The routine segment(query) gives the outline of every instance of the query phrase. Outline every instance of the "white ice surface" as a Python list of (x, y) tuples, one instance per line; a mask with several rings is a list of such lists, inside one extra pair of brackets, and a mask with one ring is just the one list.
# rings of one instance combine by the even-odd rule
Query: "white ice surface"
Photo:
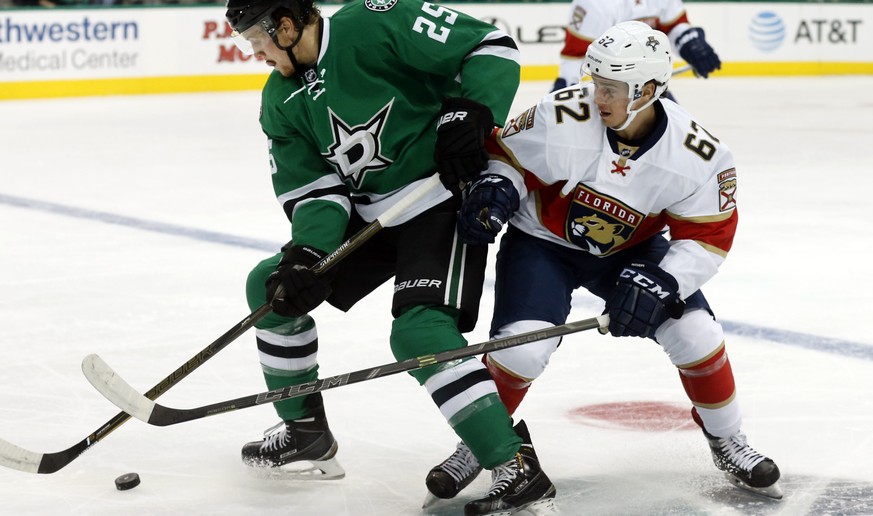
[[(873, 231), (865, 211), (873, 186), (873, 166), (867, 152), (873, 148), (873, 77), (734, 79), (675, 79), (672, 91), (705, 128), (732, 147), (738, 164), (740, 225), (734, 249), (719, 274), (704, 290), (729, 332), (727, 342), (751, 444), (780, 463), (786, 497), (780, 504), (745, 495), (721, 481), (698, 430), (639, 431), (570, 417), (572, 409), (601, 403), (658, 402), (690, 408), (673, 367), (655, 344), (635, 339), (614, 339), (589, 332), (568, 338), (517, 414), (527, 420), (544, 467), (557, 486), (561, 513), (608, 515), (873, 514), (873, 321), (871, 313)], [(289, 238), (288, 226), (271, 190), (264, 140), (257, 123), (258, 93), (230, 93), (1, 102), (0, 120), (0, 438), (37, 453), (62, 450), (85, 438), (118, 412), (81, 377), (80, 359), (95, 352), (143, 392), (249, 314), (242, 290), (249, 268)], [(456, 439), (422, 388), (404, 374), (325, 392), (327, 410), (347, 475), (343, 480), (307, 484), (256, 478), (239, 463), (239, 448), (277, 420), (271, 407), (257, 407), (161, 429), (131, 420), (57, 474), (39, 475), (0, 468), (0, 515), (357, 515), (461, 514), (463, 503), (488, 489), (485, 474), (454, 502), (421, 512), (425, 472), (452, 450)], [(328, 376), (394, 361), (388, 348), (390, 287), (383, 287), (346, 315), (327, 307), (318, 308), (321, 373)], [(247, 333), (162, 397), (159, 402), (176, 407), (196, 406), (264, 391), (252, 334)], [(513, 112), (525, 107), (549, 88), (545, 83), (524, 83)], [(574, 302), (573, 320), (599, 314), (600, 304), (582, 294)], [(485, 339), (492, 301), (486, 291), (479, 327), (469, 336), (474, 343)], [(129, 492), (116, 491), (114, 477), (135, 470), (143, 483)]]

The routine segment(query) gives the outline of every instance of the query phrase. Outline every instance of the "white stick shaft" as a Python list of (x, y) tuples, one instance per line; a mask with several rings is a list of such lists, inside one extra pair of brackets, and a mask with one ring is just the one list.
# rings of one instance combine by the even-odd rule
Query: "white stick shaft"
[(441, 185), (440, 177), (437, 173), (430, 177), (377, 218), (381, 226), (385, 227), (400, 216), (404, 212), (409, 208), (416, 204), (437, 187)]
[(680, 75), (690, 71), (693, 71), (693, 67), (691, 65), (687, 64), (683, 66), (673, 70), (671, 75), (674, 77), (678, 75)]

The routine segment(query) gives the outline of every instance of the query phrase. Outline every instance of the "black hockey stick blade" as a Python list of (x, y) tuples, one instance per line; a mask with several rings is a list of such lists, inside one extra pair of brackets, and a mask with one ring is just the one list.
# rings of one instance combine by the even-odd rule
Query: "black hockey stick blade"
[(481, 343), (457, 349), (419, 357), (322, 379), (293, 386), (190, 409), (178, 409), (160, 405), (140, 394), (133, 388), (98, 356), (94, 354), (85, 357), (82, 364), (83, 373), (92, 385), (109, 400), (131, 416), (156, 426), (166, 426), (310, 394), (350, 384), (357, 383), (467, 357), (495, 351), (528, 343), (596, 328), (606, 328), (609, 323), (608, 316), (602, 315), (597, 317)]
[[(48, 474), (56, 472), (69, 464), (85, 451), (108, 435), (128, 420), (131, 416), (125, 412), (120, 412), (97, 430), (81, 441), (62, 451), (50, 453), (32, 452), (0, 438), (0, 466), (31, 473)], [(328, 270), (426, 196), (434, 192), (441, 183), (437, 173), (423, 181), (377, 218), (312, 267), (313, 272), (320, 274)], [(149, 400), (154, 400), (252, 327), (271, 311), (270, 305), (265, 303), (236, 325), (148, 391), (144, 396)]]

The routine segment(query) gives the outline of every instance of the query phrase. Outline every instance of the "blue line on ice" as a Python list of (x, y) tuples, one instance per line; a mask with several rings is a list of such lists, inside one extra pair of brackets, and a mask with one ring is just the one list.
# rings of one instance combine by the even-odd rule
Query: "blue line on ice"
[[(112, 224), (169, 235), (180, 236), (202, 241), (269, 252), (277, 252), (283, 243), (278, 243), (147, 220), (105, 212), (80, 208), (4, 194), (0, 193), (0, 203), (17, 207), (33, 209), (44, 212)], [(873, 360), (873, 346), (850, 341), (736, 322), (721, 320), (725, 331), (735, 335), (771, 341), (817, 351), (831, 353), (853, 358)]]
[(272, 252), (278, 252), (283, 243), (271, 242), (204, 230), (152, 221), (105, 212), (86, 209), (48, 202), (8, 195), (0, 193), (0, 203), (23, 208), (28, 208), (40, 211), (71, 217), (91, 220), (165, 234), (185, 237), (201, 241)]

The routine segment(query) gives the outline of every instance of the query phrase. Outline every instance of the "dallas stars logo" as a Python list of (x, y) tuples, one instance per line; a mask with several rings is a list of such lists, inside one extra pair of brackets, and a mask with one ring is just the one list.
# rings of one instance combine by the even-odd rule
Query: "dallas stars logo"
[(370, 10), (378, 12), (383, 12), (391, 9), (397, 2), (397, 0), (365, 0), (365, 7)]
[(345, 180), (350, 180), (356, 189), (360, 188), (368, 172), (382, 170), (388, 167), (393, 162), (380, 154), (381, 134), (393, 103), (393, 99), (366, 123), (352, 127), (341, 119), (329, 108), (329, 114), (333, 133), (334, 141), (323, 156), (335, 166), (340, 176)]

